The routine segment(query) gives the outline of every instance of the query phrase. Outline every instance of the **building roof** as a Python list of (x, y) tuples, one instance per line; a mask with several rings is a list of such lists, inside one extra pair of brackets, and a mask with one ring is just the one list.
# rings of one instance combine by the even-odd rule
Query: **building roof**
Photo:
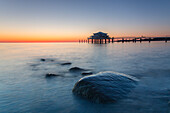
[(93, 33), (94, 35), (97, 34), (103, 35), (107, 35), (107, 33), (99, 32), (95, 33)]
[(92, 33), (94, 34), (87, 39), (109, 39), (110, 38), (108, 34), (107, 36), (107, 33), (99, 32), (95, 33)]

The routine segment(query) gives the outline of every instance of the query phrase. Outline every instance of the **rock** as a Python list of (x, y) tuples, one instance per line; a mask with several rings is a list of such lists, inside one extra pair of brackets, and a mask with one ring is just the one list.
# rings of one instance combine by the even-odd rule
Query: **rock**
[(56, 60), (49, 58), (45, 58), (47, 59), (41, 58), (40, 61), (45, 62), (45, 61), (50, 62), (54, 62)]
[(46, 73), (46, 78), (50, 77), (61, 76), (61, 75), (49, 73), (47, 75)]
[(84, 71), (86, 70), (78, 67), (73, 67), (68, 70), (71, 72), (76, 72), (80, 71)]
[(108, 103), (117, 101), (119, 99), (126, 97), (126, 96), (136, 85), (138, 80), (136, 78), (129, 75), (124, 74), (115, 72), (111, 72), (105, 71), (107, 72), (101, 72), (93, 75), (87, 76), (86, 76), (82, 78), (77, 82), (72, 90), (72, 92), (76, 95), (86, 98), (96, 103)]
[(46, 61), (46, 59), (42, 59), (44, 58), (40, 59), (42, 61)]
[(86, 71), (81, 73), (83, 75), (90, 75), (94, 73), (90, 71)]
[(63, 63), (60, 65), (71, 65), (73, 63), (69, 62), (65, 62), (67, 63)]

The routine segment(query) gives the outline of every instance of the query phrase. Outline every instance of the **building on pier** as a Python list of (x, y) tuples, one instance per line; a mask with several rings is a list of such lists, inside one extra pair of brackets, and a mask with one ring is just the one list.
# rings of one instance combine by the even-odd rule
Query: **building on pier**
[(110, 43), (110, 39), (112, 39), (112, 43), (113, 42), (113, 38), (111, 38), (109, 37), (108, 33), (98, 32), (97, 33), (93, 33), (93, 35), (88, 38), (88, 44), (89, 42), (94, 43), (101, 43), (99, 44), (104, 43), (108, 43), (106, 42)]

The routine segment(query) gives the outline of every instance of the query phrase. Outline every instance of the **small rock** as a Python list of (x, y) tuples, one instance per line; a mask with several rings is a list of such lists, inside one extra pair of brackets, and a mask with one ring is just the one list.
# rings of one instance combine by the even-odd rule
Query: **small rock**
[(67, 63), (63, 63), (60, 65), (71, 65), (73, 63), (69, 62), (65, 62)]
[(70, 72), (74, 72), (82, 71), (86, 70), (78, 67), (73, 67), (69, 69)]
[(81, 73), (83, 75), (90, 75), (94, 73), (90, 71), (86, 71)]
[(61, 75), (49, 73), (47, 75), (46, 73), (46, 78), (50, 77), (61, 76)]
[(42, 61), (46, 61), (46, 59), (42, 59), (44, 58), (40, 59)]
[(41, 58), (40, 61), (46, 62), (44, 61), (51, 62), (56, 61), (54, 59), (46, 58), (47, 59)]

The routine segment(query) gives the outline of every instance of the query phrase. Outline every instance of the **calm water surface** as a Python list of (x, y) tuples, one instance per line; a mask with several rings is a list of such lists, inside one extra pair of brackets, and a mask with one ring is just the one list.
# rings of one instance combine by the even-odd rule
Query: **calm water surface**
[[(58, 113), (170, 113), (170, 43), (159, 42), (130, 43), (98, 44), (61, 43), (1, 43), (0, 46), (0, 113), (25, 113), (27, 112), (32, 113), (49, 113), (53, 112)], [(78, 73), (69, 73), (68, 69), (75, 66), (90, 69), (95, 73), (103, 71), (115, 71), (131, 75), (137, 77), (140, 81), (136, 88), (131, 93), (127, 95), (127, 98), (112, 104), (98, 104), (92, 103), (82, 98), (76, 97), (72, 94), (72, 89), (76, 81), (77, 81), (83, 76)], [(53, 73), (62, 75), (61, 77), (45, 78), (45, 73)], [(69, 61), (73, 64), (69, 66), (61, 66), (60, 63)], [(56, 61), (50, 62), (52, 61), (42, 62), (40, 60), (42, 58), (53, 59)]]

